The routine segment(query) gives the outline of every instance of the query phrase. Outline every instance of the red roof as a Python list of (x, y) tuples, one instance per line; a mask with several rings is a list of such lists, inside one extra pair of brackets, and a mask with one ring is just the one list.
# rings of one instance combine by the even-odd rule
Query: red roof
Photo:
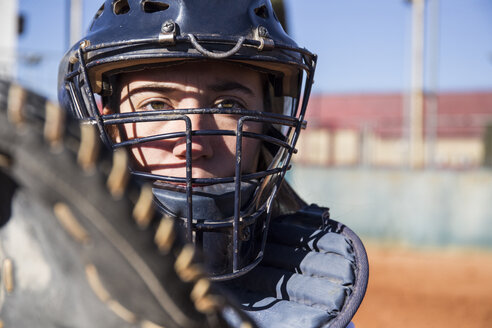
[[(344, 94), (340, 95), (322, 94), (316, 94), (311, 97), (306, 117), (309, 127), (336, 129), (351, 129), (362, 130), (367, 129), (384, 137), (401, 137), (403, 133), (403, 126), (406, 126), (408, 121), (403, 113), (408, 107), (408, 97), (401, 94)], [(438, 95), (437, 133), (439, 137), (477, 137), (481, 136), (486, 125), (492, 123), (492, 91), (487, 92), (468, 92), (442, 93)], [(424, 115), (428, 111), (424, 107)]]

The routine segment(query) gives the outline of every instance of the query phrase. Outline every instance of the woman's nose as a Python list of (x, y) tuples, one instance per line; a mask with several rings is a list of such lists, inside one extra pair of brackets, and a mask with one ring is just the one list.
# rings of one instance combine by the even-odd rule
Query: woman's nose
[[(195, 135), (192, 136), (191, 151), (191, 159), (196, 160), (200, 158), (210, 158), (214, 156), (213, 148), (210, 141), (210, 137)], [(195, 131), (207, 129), (214, 129), (212, 125), (213, 118), (211, 114), (189, 114), (188, 117), (190, 120), (192, 130)], [(173, 155), (181, 159), (186, 159), (186, 137), (181, 137), (176, 142), (173, 149)], [(200, 102), (196, 100), (189, 100), (180, 104), (180, 108), (200, 108), (201, 106)]]

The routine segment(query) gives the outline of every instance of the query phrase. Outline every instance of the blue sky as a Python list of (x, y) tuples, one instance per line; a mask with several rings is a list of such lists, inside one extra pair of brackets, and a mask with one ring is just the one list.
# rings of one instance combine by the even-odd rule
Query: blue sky
[[(300, 44), (319, 55), (319, 63), (316, 74), (314, 92), (346, 93), (371, 92), (404, 92), (410, 87), (411, 6), (405, 0), (286, 0), (290, 33)], [(438, 47), (439, 59), (437, 85), (440, 91), (492, 90), (492, 0), (439, 0), (439, 24), (440, 30)], [(27, 17), (26, 30), (19, 40), (19, 50), (22, 55), (40, 55), (42, 59), (38, 65), (27, 65), (25, 59), (19, 63), (18, 80), (54, 99), (56, 93), (57, 65), (66, 47), (65, 18), (65, 0), (19, 0), (20, 11)], [(101, 4), (103, 0), (84, 0), (84, 24), (86, 29), (90, 20)], [(427, 68), (425, 84), (429, 85), (430, 76)]]

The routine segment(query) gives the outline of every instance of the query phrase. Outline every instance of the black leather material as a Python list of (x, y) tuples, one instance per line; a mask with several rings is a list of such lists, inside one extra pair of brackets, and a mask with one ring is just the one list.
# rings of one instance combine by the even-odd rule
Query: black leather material
[[(179, 232), (165, 223), (161, 215), (151, 208), (151, 196), (146, 211), (147, 228), (142, 227), (136, 220), (136, 210), (145, 191), (139, 182), (130, 177), (120, 194), (111, 194), (108, 182), (117, 165), (113, 165), (111, 153), (102, 149), (97, 157), (93, 156), (94, 165), (84, 170), (80, 167), (81, 149), (92, 147), (91, 153), (96, 152), (97, 146), (83, 137), (79, 123), (67, 117), (63, 123), (57, 145), (49, 142), (43, 132), (55, 122), (44, 118), (49, 115), (48, 107), (38, 105), (41, 99), (26, 90), (24, 106), (0, 106), (0, 213), (3, 225), (0, 230), (0, 327), (81, 327), (137, 327), (141, 328), (216, 327), (227, 326), (220, 313), (226, 308), (235, 312), (241, 324), (248, 324), (248, 319), (223, 297), (215, 295), (215, 288), (207, 288), (207, 281), (200, 279), (204, 274), (191, 259), (193, 252), (185, 252)], [(0, 80), (0, 105), (14, 89)], [(191, 293), (200, 281), (200, 293), (192, 298)], [(183, 256), (178, 273), (176, 263), (178, 254)], [(129, 172), (120, 173), (121, 180)]]
[[(0, 260), (7, 258), (12, 259), (14, 272), (14, 290), (10, 293), (5, 293), (0, 299), (0, 317), (6, 327), (138, 327), (138, 323), (132, 324), (125, 321), (99, 300), (86, 279), (84, 259), (81, 255), (78, 245), (72, 241), (52, 216), (49, 209), (21, 191), (16, 194), (12, 206), (12, 216), (8, 223), (0, 230)], [(133, 299), (142, 308), (155, 319), (159, 319), (159, 309), (144, 296), (148, 293), (136, 275), (130, 272), (135, 283), (130, 290), (137, 295), (142, 295)], [(125, 263), (112, 248), (98, 249), (101, 256), (110, 255), (114, 267), (127, 267)]]
[(348, 228), (342, 224), (327, 218), (325, 209), (312, 205), (308, 209), (307, 214), (299, 212), (295, 214), (278, 218), (272, 222), (264, 259), (253, 271), (236, 281), (227, 283), (226, 287), (237, 297), (247, 311), (260, 327), (316, 327), (345, 328), (350, 322), (363, 299), (368, 281), (368, 264), (366, 252), (359, 238)]

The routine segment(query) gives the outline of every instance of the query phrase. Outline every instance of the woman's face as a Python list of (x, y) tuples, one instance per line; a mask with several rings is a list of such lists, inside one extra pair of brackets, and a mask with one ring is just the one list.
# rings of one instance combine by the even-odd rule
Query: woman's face
[[(120, 112), (125, 113), (143, 111), (197, 108), (242, 108), (252, 110), (263, 111), (263, 94), (262, 79), (260, 73), (234, 64), (205, 62), (196, 62), (163, 68), (127, 73), (122, 76), (120, 87)], [(206, 178), (234, 176), (236, 140), (236, 136), (192, 136), (191, 150), (193, 178)], [(139, 169), (149, 173), (179, 177), (185, 177), (186, 150), (186, 137), (180, 137), (140, 144), (132, 148), (131, 152)], [(128, 123), (123, 126), (121, 139), (126, 140), (160, 134), (185, 131), (185, 123), (181, 120), (138, 123)], [(191, 119), (192, 130), (236, 130), (238, 117), (224, 114), (195, 114), (187, 116)], [(260, 143), (257, 139), (243, 138), (242, 149), (242, 171), (246, 173), (255, 172), (257, 168), (260, 149)], [(249, 122), (245, 124), (244, 130), (259, 133), (263, 130), (261, 124)]]

